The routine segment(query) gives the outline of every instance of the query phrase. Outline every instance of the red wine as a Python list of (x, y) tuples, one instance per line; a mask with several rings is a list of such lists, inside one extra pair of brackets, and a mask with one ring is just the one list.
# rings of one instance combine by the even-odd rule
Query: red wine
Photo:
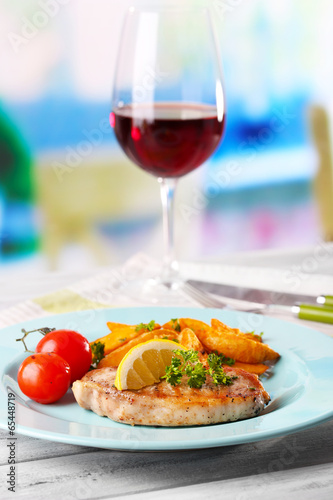
[(115, 109), (110, 121), (114, 128), (117, 139), (124, 151), (131, 160), (143, 169), (152, 174), (159, 177), (181, 177), (198, 167), (211, 156), (219, 142), (224, 130), (224, 116), (219, 121), (215, 106), (177, 103), (153, 103), (155, 104), (130, 105)]

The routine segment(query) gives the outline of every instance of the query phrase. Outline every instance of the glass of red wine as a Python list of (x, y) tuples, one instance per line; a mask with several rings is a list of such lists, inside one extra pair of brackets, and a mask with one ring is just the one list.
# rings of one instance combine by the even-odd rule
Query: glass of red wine
[(152, 302), (169, 303), (174, 302), (172, 295), (179, 285), (178, 263), (175, 258), (173, 234), (174, 218), (174, 197), (177, 180), (203, 164), (212, 154), (217, 147), (223, 134), (225, 122), (225, 103), (222, 82), (222, 71), (218, 45), (209, 9), (191, 5), (186, 0), (162, 1), (130, 8), (124, 22), (115, 76), (112, 107), (110, 118), (117, 139), (124, 152), (137, 166), (156, 177), (160, 185), (163, 211), (163, 221), (165, 245), (165, 256), (161, 275), (143, 282), (128, 282), (125, 289), (129, 295), (142, 298)]

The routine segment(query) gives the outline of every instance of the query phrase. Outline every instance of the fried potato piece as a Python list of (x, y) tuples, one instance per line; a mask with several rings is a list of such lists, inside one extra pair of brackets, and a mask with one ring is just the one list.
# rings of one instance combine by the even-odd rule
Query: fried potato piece
[(172, 330), (163, 329), (160, 329), (149, 332), (146, 332), (131, 340), (122, 345), (105, 356), (100, 362), (97, 367), (98, 368), (107, 367), (105, 366), (111, 367), (109, 366), (117, 367), (120, 363), (124, 356), (128, 353), (130, 349), (141, 343), (157, 338), (164, 338), (170, 340), (174, 340), (178, 341), (178, 335)]
[(214, 318), (211, 321), (211, 327), (214, 329), (221, 331), (225, 331), (231, 333), (237, 334), (237, 335), (241, 333), (239, 329), (237, 328), (233, 328), (225, 324), (219, 320)]
[(187, 328), (191, 329), (199, 339), (200, 341), (200, 333), (206, 331), (210, 329), (209, 325), (205, 323), (202, 321), (190, 318), (180, 318), (179, 321), (181, 331)]
[(211, 326), (216, 329), (220, 331), (225, 331), (229, 333), (233, 333), (240, 336), (244, 338), (248, 338), (255, 341), (262, 343), (263, 341), (261, 336), (260, 335), (256, 335), (253, 333), (245, 333), (241, 332), (238, 328), (232, 328), (227, 325), (216, 319), (212, 319), (211, 322)]
[(111, 332), (120, 328), (124, 328), (130, 325), (120, 323), (112, 322), (107, 322), (107, 325), (109, 329)]
[[(234, 333), (232, 328), (228, 331), (225, 329), (217, 329), (213, 327), (205, 331), (197, 331), (197, 335), (199, 339), (204, 346), (212, 351), (216, 350), (219, 353), (221, 353), (238, 361), (246, 363), (261, 363), (268, 360), (272, 360), (278, 358), (279, 354), (277, 353), (267, 345)], [(217, 323), (212, 320), (212, 325)]]
[(125, 355), (131, 348), (143, 342), (156, 338), (165, 338), (176, 341), (184, 347), (188, 349), (193, 349), (202, 353), (205, 349), (195, 334), (191, 329), (187, 328), (180, 333), (174, 330), (162, 328), (160, 329), (143, 333), (137, 337), (127, 342), (109, 353), (106, 357), (102, 359), (98, 365), (98, 369), (107, 366), (118, 366)]
[(260, 375), (264, 373), (269, 367), (267, 365), (261, 364), (257, 364), (243, 363), (238, 361), (237, 360), (233, 366), (232, 364), (233, 367), (240, 368), (250, 373), (257, 374), (255, 375)]
[[(144, 328), (138, 329), (138, 325), (130, 325), (115, 323), (108, 322), (107, 324), (111, 331), (108, 335), (98, 339), (91, 343), (102, 342), (104, 345), (104, 353), (107, 354), (142, 334), (149, 331)], [(155, 324), (153, 331), (159, 330), (161, 328), (159, 324)]]
[[(119, 323), (111, 322), (107, 322), (107, 325), (111, 332), (112, 333), (118, 330), (118, 329), (129, 328), (134, 328), (134, 329), (138, 328), (139, 325), (131, 325)], [(160, 329), (162, 327), (157, 323), (155, 323), (153, 329), (154, 330)], [(140, 332), (147, 331), (147, 329), (143, 328), (139, 330), (138, 330), (140, 334)]]
[(162, 327), (161, 328), (169, 330), (172, 330), (178, 333), (179, 333), (181, 329), (180, 326), (178, 318), (174, 319), (172, 319), (166, 323), (162, 325)]
[(248, 338), (257, 342), (258, 342), (262, 343), (263, 341), (262, 337), (253, 333), (241, 333), (239, 334), (245, 338)]
[(181, 345), (190, 350), (190, 349), (194, 349), (194, 350), (202, 353), (204, 350), (204, 348), (202, 344), (194, 332), (189, 328), (184, 328), (178, 335), (178, 340)]

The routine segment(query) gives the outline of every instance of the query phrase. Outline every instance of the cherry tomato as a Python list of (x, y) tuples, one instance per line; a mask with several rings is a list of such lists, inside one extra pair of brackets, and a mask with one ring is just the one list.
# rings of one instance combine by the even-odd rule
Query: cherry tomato
[(46, 404), (53, 403), (62, 397), (67, 391), (70, 385), (71, 377), (69, 364), (65, 360), (55, 353), (40, 353), (31, 355), (24, 360), (20, 366), (18, 373), (18, 384), (23, 393), (31, 399), (39, 403)]
[(92, 355), (90, 345), (87, 339), (77, 332), (70, 330), (55, 330), (45, 335), (36, 346), (36, 353), (54, 352), (63, 358), (69, 363), (71, 370), (71, 383), (78, 379), (82, 378), (86, 374), (90, 367), (92, 359)]

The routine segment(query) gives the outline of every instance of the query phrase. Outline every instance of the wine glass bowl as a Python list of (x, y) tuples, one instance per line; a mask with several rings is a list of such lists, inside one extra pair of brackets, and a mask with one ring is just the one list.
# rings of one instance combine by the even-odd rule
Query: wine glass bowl
[(220, 121), (217, 120), (215, 107), (211, 105), (173, 102), (159, 102), (152, 104), (127, 105), (114, 111), (114, 130), (119, 143), (129, 158), (137, 165), (151, 174), (156, 176), (165, 178), (169, 177), (174, 178), (183, 176), (198, 167), (208, 159), (217, 147), (224, 127), (224, 120)]
[(162, 4), (130, 8), (124, 22), (115, 75), (110, 122), (114, 129), (117, 140), (125, 153), (137, 166), (156, 177), (160, 183), (163, 212), (165, 255), (161, 277), (149, 282), (153, 302), (167, 302), (157, 298), (156, 289), (162, 285), (170, 290), (177, 281), (177, 263), (174, 257), (173, 232), (174, 216), (173, 212), (174, 196), (177, 180), (202, 165), (212, 154), (217, 147), (223, 134), (225, 123), (225, 104), (222, 80), (221, 59), (209, 9), (188, 5), (176, 5), (165, 0)]

